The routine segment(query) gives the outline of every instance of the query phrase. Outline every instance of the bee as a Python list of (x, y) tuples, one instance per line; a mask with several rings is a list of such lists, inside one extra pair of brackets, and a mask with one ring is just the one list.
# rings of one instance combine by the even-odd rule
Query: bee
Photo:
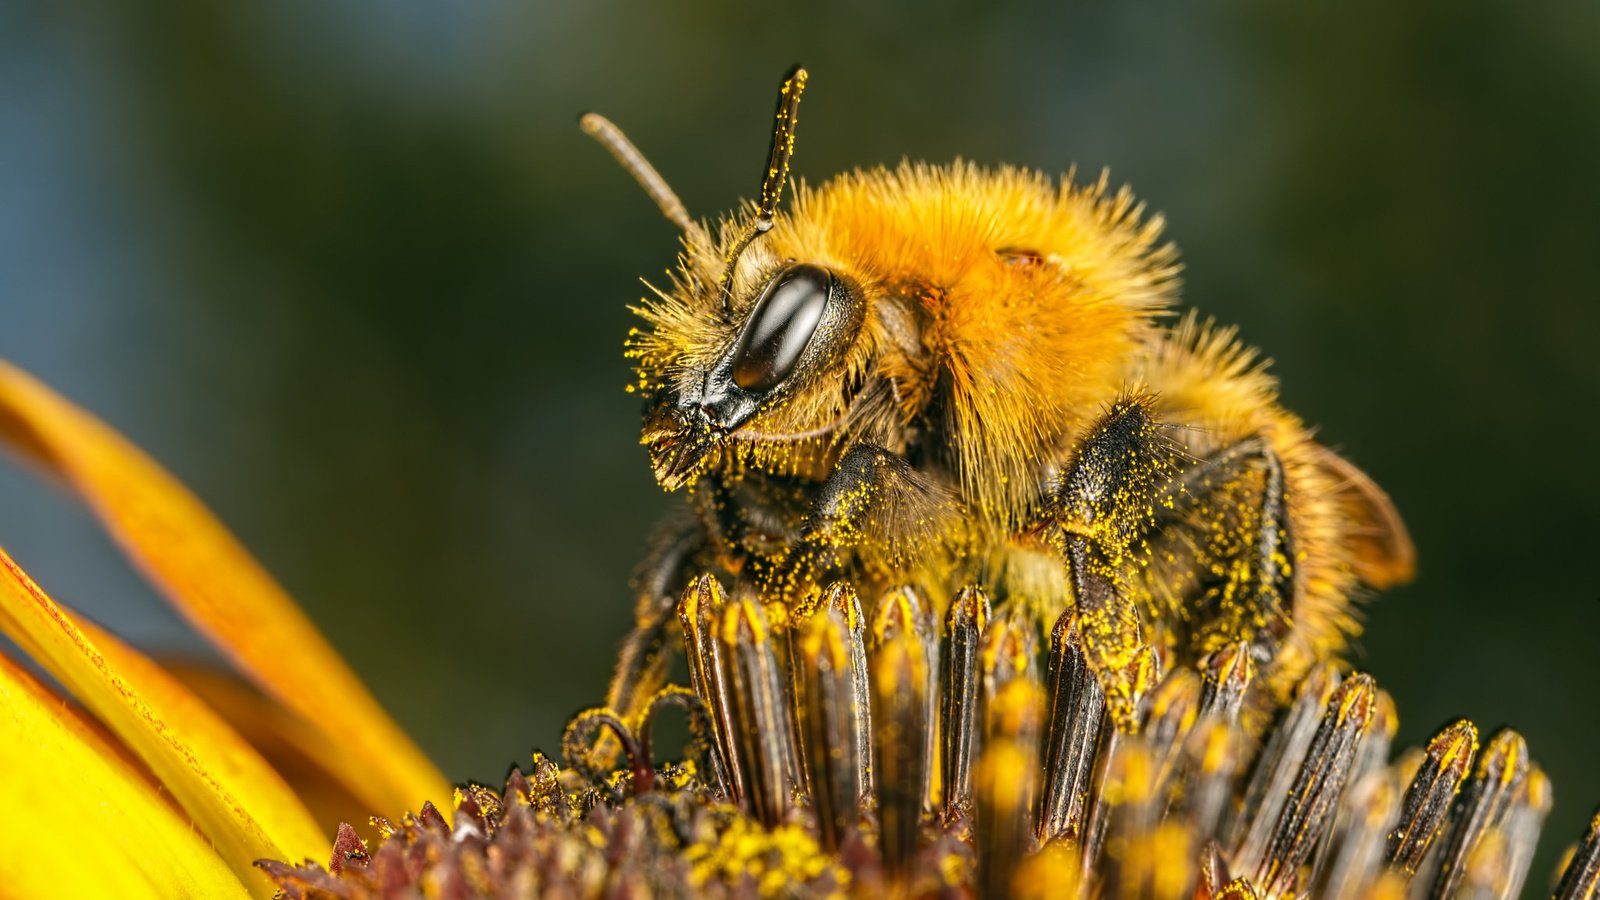
[(1113, 714), (1132, 716), (1136, 656), (1146, 645), (1171, 662), (1189, 662), (1226, 648), (1246, 648), (1269, 689), (1285, 690), (1318, 661), (1338, 657), (1359, 629), (1355, 596), (1407, 580), (1414, 570), (1414, 548), (1387, 495), (1351, 463), (1316, 441), (1307, 425), (1280, 405), (1275, 380), (1233, 329), (1174, 312), (1180, 267), (1175, 247), (1162, 239), (1163, 220), (1102, 176), (1086, 184), (1021, 168), (909, 163), (843, 174), (816, 186), (797, 183), (790, 208), (780, 211), (807, 72), (796, 67), (783, 82), (759, 197), (711, 224), (693, 219), (659, 174), (611, 122), (591, 113), (580, 123), (622, 163), (682, 234), (677, 269), (634, 310), (643, 320), (626, 344), (644, 402), (643, 443), (660, 486), (688, 494), (686, 508), (665, 522), (640, 572), (637, 630), (625, 645), (609, 701), (630, 710), (661, 676), (660, 649), (677, 593), (697, 573), (716, 569), (759, 596), (781, 623), (804, 619), (836, 578), (870, 594), (912, 585), (936, 609), (968, 583), (1048, 617), (1071, 609)]

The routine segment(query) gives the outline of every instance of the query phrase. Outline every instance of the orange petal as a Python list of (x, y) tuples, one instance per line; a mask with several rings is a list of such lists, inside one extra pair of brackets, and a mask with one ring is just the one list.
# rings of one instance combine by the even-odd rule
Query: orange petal
[[(86, 644), (101, 652), (109, 670), (116, 673), (173, 734), (187, 744), (192, 757), (258, 824), (289, 861), (307, 858), (320, 859), (328, 854), (335, 827), (325, 828), (317, 823), (290, 784), (230, 723), (181, 681), (148, 658), (82, 617), (72, 619)], [(0, 549), (0, 565), (9, 562)], [(134, 747), (136, 742), (124, 736), (124, 742)]]
[(68, 483), (88, 502), (135, 564), (163, 592), (175, 608), (269, 695), (326, 735), (328, 744), (341, 749), (338, 774), (377, 813), (390, 815), (450, 798), (452, 789), (439, 772), (384, 711), (289, 596), (190, 492), (120, 435), (18, 369), (0, 361), (0, 438)]
[(143, 898), (247, 896), (243, 885), (183, 816), (172, 808), (91, 724), (9, 659), (0, 654), (0, 773), (0, 843), (6, 858), (3, 894), (18, 897), (98, 897)]
[(265, 896), (272, 892), (251, 863), (262, 858), (295, 860), (326, 855), (328, 845), (307, 811), (273, 770), (211, 710), (152, 663), (96, 628), (92, 636), (38, 587), (4, 551), (0, 549), (0, 629), (65, 686), (135, 753), (174, 796), (239, 878)]

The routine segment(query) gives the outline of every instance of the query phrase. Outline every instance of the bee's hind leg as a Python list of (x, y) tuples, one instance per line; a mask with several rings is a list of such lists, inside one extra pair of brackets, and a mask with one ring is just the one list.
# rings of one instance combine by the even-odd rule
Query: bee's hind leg
[(1167, 428), (1155, 419), (1149, 397), (1134, 394), (1117, 401), (1083, 438), (1071, 463), (1047, 499), (1039, 534), (1062, 554), (1067, 565), (1084, 652), (1105, 693), (1108, 711), (1119, 729), (1130, 729), (1136, 717), (1138, 699), (1151, 676), (1140, 626), (1152, 607), (1144, 572), (1151, 558), (1149, 540), (1160, 506), (1167, 503), (1182, 466), (1183, 450), (1166, 436)]
[(1278, 663), (1278, 650), (1291, 627), (1294, 608), (1296, 559), (1286, 500), (1284, 465), (1264, 438), (1252, 436), (1214, 453), (1186, 470), (1158, 511), (1157, 533), (1151, 540), (1154, 561), (1148, 582), (1187, 620), (1189, 649), (1197, 656), (1237, 645), (1247, 645), (1258, 666), (1269, 672)]
[(1136, 697), (1130, 672), (1142, 643), (1141, 623), (1159, 621), (1186, 632), (1179, 651), (1196, 657), (1243, 644), (1259, 666), (1271, 672), (1284, 636), (1290, 631), (1294, 600), (1294, 560), (1282, 464), (1264, 437), (1249, 437), (1197, 461), (1169, 439), (1146, 398), (1135, 396), (1120, 400), (1084, 438), (1070, 467), (1048, 500), (1042, 533), (1065, 557), (1086, 652), (1115, 715), (1133, 716)]

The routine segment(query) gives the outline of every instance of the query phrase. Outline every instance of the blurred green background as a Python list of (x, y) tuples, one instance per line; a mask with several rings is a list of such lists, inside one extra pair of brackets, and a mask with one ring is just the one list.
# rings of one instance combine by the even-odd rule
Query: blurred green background
[[(598, 699), (631, 603), (625, 584), (651, 523), (668, 505), (648, 476), (620, 347), (641, 276), (657, 276), (674, 258), (674, 231), (574, 121), (581, 110), (601, 109), (630, 132), (698, 215), (711, 215), (755, 190), (777, 78), (796, 59), (812, 68), (795, 170), (808, 179), (904, 157), (1111, 170), (1167, 216), (1187, 261), (1187, 302), (1232, 323), (1276, 360), (1287, 402), (1391, 491), (1420, 545), (1421, 580), (1372, 604), (1360, 659), (1398, 699), (1404, 742), (1419, 742), (1451, 715), (1518, 725), (1555, 782), (1557, 802), (1533, 885), (1600, 799), (1596, 547), (1600, 302), (1600, 5), (1585, 3), (1122, 4), (1110, 10), (1046, 3), (981, 14), (956, 4), (454, 3), (0, 0), (0, 352), (105, 417), (190, 483), (266, 562), (452, 778), (494, 780), (535, 746), (555, 748), (566, 715)], [(199, 647), (69, 501), (9, 466), (0, 473), (0, 540), (46, 587), (150, 647), (193, 653)]]

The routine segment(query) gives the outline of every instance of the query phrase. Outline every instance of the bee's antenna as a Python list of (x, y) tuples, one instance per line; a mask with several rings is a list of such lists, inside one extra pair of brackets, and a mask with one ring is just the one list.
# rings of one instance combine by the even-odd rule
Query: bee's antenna
[(755, 229), (763, 233), (771, 227), (771, 220), (779, 202), (784, 184), (787, 180), (794, 149), (798, 106), (808, 79), (808, 73), (803, 67), (796, 65), (781, 83), (775, 118), (774, 131), (769, 152), (769, 160), (763, 176)]
[(798, 106), (808, 79), (808, 72), (797, 64), (781, 83), (767, 166), (764, 170), (756, 215), (751, 227), (731, 249), (721, 287), (723, 312), (730, 315), (732, 301), (731, 288), (734, 271), (739, 256), (754, 239), (770, 230), (788, 173), (794, 150)]
[(617, 126), (600, 114), (589, 112), (580, 117), (580, 130), (597, 140), (637, 182), (643, 188), (665, 216), (683, 232), (692, 234), (699, 231), (700, 226), (691, 219), (684, 205), (662, 176)]

